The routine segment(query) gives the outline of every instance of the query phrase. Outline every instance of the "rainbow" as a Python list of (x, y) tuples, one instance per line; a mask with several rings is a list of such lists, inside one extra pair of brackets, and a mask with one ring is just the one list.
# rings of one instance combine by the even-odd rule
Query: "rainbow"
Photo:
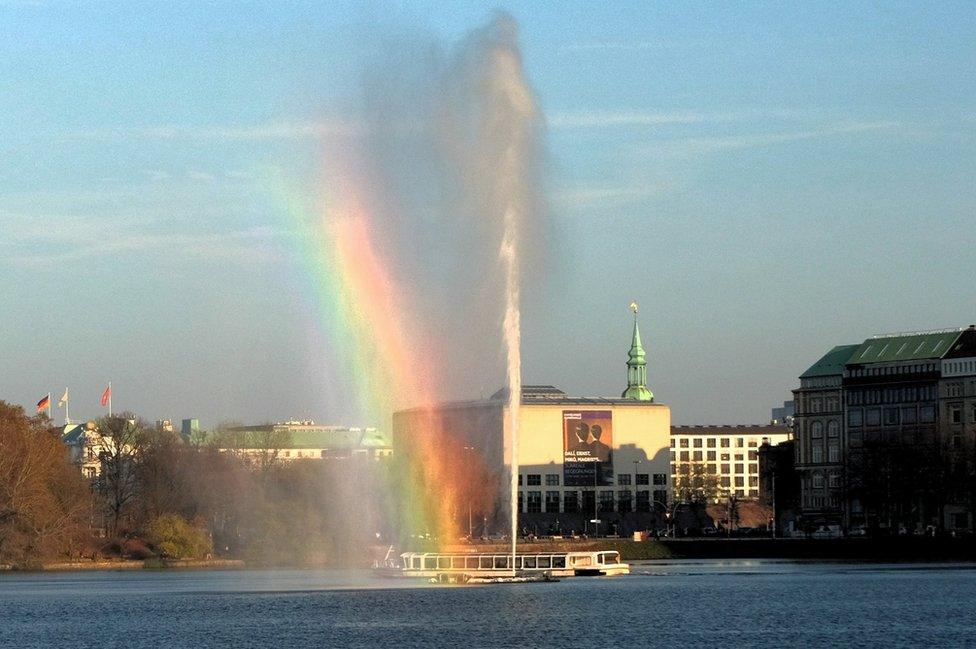
[(392, 481), (387, 498), (401, 538), (424, 535), (445, 546), (459, 537), (462, 517), (467, 521), (466, 503), (471, 501), (472, 475), (487, 474), (483, 461), (465, 454), (463, 445), (443, 425), (434, 406), (444, 400), (436, 393), (437, 379), (443, 369), (435, 344), (418, 334), (424, 330), (412, 311), (411, 290), (390, 273), (396, 263), (374, 239), (378, 228), (368, 206), (368, 180), (345, 172), (322, 183), (329, 191), (324, 207), (315, 213), (296, 199), (288, 200), (289, 227), (305, 268), (311, 305), (345, 379), (353, 383), (357, 409), (367, 421), (390, 429), (394, 410), (411, 407), (424, 411), (424, 425), (409, 439), (397, 444)]

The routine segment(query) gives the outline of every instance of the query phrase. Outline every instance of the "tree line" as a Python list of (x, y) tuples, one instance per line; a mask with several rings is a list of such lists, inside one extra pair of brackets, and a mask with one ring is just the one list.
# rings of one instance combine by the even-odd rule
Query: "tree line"
[(275, 461), (284, 439), (268, 439), (267, 448), (251, 454), (222, 450), (214, 440), (184, 440), (178, 433), (160, 430), (130, 412), (99, 419), (94, 425), (100, 437), (100, 476), (86, 480), (60, 437), (61, 431), (45, 417), (30, 417), (19, 407), (0, 402), (0, 564), (28, 566), (51, 561), (121, 556), (134, 558), (219, 556), (244, 559), (258, 565), (302, 565), (363, 561), (363, 544), (390, 536), (382, 521), (391, 520), (390, 504), (380, 494), (389, 493), (390, 472), (379, 462), (367, 459)]

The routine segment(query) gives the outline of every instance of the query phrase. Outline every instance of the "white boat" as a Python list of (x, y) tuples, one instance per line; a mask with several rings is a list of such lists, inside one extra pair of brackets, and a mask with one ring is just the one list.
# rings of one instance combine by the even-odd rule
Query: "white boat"
[(522, 577), (553, 578), (575, 576), (608, 576), (630, 574), (629, 565), (620, 561), (619, 551), (597, 551), (520, 554), (515, 555), (515, 564), (513, 569), (511, 554), (466, 553), (404, 553), (400, 555), (399, 566), (388, 565), (377, 566), (377, 570), (390, 576), (398, 569), (398, 576), (425, 578), (444, 583), (470, 583), (475, 579), (485, 579)]

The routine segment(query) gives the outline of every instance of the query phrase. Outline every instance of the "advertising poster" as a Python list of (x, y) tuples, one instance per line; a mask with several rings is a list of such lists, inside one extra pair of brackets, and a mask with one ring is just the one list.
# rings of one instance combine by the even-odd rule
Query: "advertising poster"
[(612, 411), (563, 411), (564, 464), (564, 486), (613, 486), (612, 440)]

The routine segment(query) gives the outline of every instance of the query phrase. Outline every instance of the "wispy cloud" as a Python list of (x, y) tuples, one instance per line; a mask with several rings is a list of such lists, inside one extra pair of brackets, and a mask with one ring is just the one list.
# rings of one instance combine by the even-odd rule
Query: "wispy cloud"
[(55, 219), (42, 219), (2, 215), (0, 219), (5, 234), (0, 244), (4, 260), (21, 265), (46, 266), (103, 258), (125, 253), (161, 253), (167, 256), (190, 256), (225, 260), (246, 259), (250, 262), (271, 259), (275, 253), (274, 240), (282, 234), (267, 226), (259, 226), (219, 232), (186, 233), (178, 232), (139, 232), (146, 224), (123, 223), (118, 220), (94, 217), (67, 217)]
[(555, 129), (651, 126), (674, 124), (689, 124), (711, 122), (723, 122), (735, 120), (739, 117), (733, 114), (694, 112), (654, 112), (632, 111), (583, 111), (556, 113), (549, 117), (548, 122), (549, 126)]
[(640, 182), (629, 185), (617, 186), (580, 186), (566, 188), (553, 194), (552, 199), (555, 206), (562, 209), (584, 208), (596, 204), (604, 205), (613, 204), (629, 203), (659, 196), (670, 190), (671, 186), (665, 183), (655, 182)]
[(336, 138), (360, 134), (363, 128), (355, 122), (339, 118), (308, 122), (275, 122), (262, 124), (228, 125), (215, 124), (195, 126), (175, 125), (164, 125), (135, 127), (103, 128), (72, 132), (60, 135), (67, 140), (106, 140), (217, 141), (262, 141)]
[(843, 122), (810, 129), (762, 133), (682, 138), (656, 141), (640, 145), (637, 148), (640, 153), (651, 153), (678, 156), (692, 156), (718, 152), (765, 147), (796, 142), (830, 137), (878, 132), (889, 132), (897, 130), (901, 127), (901, 123), (896, 121), (866, 121), (862, 122)]

